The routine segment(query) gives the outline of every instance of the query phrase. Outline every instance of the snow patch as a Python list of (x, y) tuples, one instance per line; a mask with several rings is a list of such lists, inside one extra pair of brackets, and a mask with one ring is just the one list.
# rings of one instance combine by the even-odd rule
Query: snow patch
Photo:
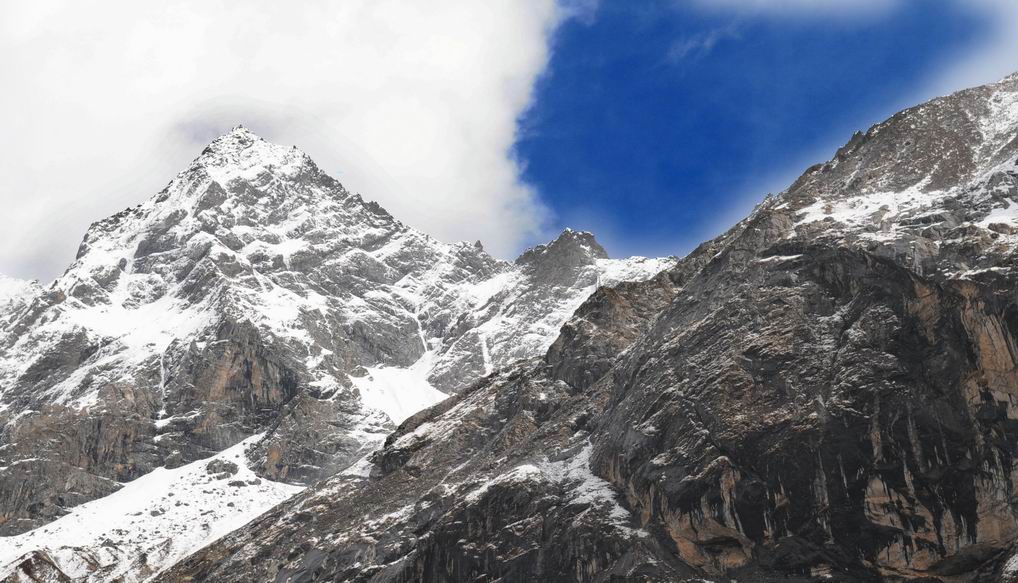
[(977, 223), (980, 227), (987, 228), (992, 224), (1012, 224), (1018, 222), (1018, 203), (1010, 199), (1005, 199), (1006, 206), (993, 208), (989, 214), (983, 219)]
[(1013, 554), (1004, 564), (1001, 572), (1001, 576), (1014, 575), (1018, 574), (1018, 554)]
[(923, 192), (923, 188), (926, 183), (922, 182), (900, 192), (877, 192), (836, 200), (821, 199), (800, 210), (799, 219), (794, 226), (799, 226), (821, 221), (830, 220), (848, 227), (858, 228), (871, 227), (873, 238), (888, 237), (893, 238), (898, 218), (906, 216), (918, 216), (924, 211), (937, 208), (938, 204), (949, 194), (943, 191)]
[(614, 286), (623, 282), (632, 281), (636, 282), (648, 280), (665, 270), (674, 267), (678, 261), (675, 257), (653, 258), (636, 256), (624, 259), (597, 259), (596, 264), (599, 272), (599, 286)]
[[(300, 491), (299, 487), (258, 478), (245, 464), (244, 449), (263, 437), (257, 434), (211, 458), (197, 461), (175, 469), (159, 468), (129, 483), (110, 495), (73, 508), (70, 513), (53, 522), (23, 534), (4, 538), (0, 547), (0, 577), (11, 575), (22, 557), (35, 550), (44, 551), (56, 560), (59, 567), (75, 580), (90, 581), (108, 581), (122, 576), (126, 582), (144, 580), (138, 568), (147, 564), (151, 575), (242, 526), (272, 507)], [(205, 467), (213, 460), (233, 463), (239, 468), (235, 475), (220, 478), (209, 473)]]
[(762, 258), (755, 259), (755, 262), (760, 263), (776, 263), (798, 259), (803, 256), (800, 254), (795, 254), (791, 255), (774, 255)]
[(590, 461), (593, 445), (588, 441), (577, 454), (564, 460), (551, 462), (546, 459), (536, 464), (524, 464), (494, 478), (468, 493), (464, 499), (469, 503), (477, 503), (491, 487), (500, 484), (517, 484), (529, 481), (544, 481), (563, 485), (571, 502), (578, 504), (586, 504), (593, 508), (607, 508), (609, 521), (615, 528), (629, 535), (648, 536), (645, 531), (630, 527), (633, 519), (631, 513), (618, 502), (616, 492), (609, 482), (595, 475), (590, 468)]
[(42, 291), (37, 282), (19, 279), (10, 277), (0, 274), (0, 310), (12, 305), (26, 302)]
[(445, 399), (448, 395), (434, 388), (427, 380), (426, 375), (427, 371), (411, 368), (381, 367), (368, 367), (366, 376), (351, 379), (360, 392), (362, 402), (366, 407), (382, 411), (397, 425), (416, 413)]

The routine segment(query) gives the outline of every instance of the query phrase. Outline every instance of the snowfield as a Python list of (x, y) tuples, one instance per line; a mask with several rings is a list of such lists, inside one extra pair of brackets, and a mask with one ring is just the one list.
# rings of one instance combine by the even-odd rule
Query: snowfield
[[(257, 434), (211, 458), (173, 469), (159, 468), (125, 485), (113, 494), (76, 507), (68, 514), (47, 525), (20, 535), (0, 539), (0, 577), (7, 577), (16, 572), (21, 561), (33, 551), (44, 553), (57, 563), (66, 575), (76, 581), (145, 581), (166, 567), (245, 524), (278, 503), (298, 492), (303, 488), (258, 478), (246, 465), (244, 450), (263, 436)], [(229, 469), (218, 473), (213, 471), (220, 463)]]
[[(445, 244), (411, 228), (326, 175), (299, 149), (271, 144), (239, 126), (213, 142), (161, 192), (142, 203), (91, 225), (70, 268), (48, 287), (0, 276), (0, 427), (12, 436), (42, 425), (51, 409), (73, 422), (98, 419), (119, 406), (142, 425), (137, 467), (156, 468), (105, 497), (68, 509), (57, 494), (41, 502), (67, 515), (33, 530), (0, 540), (1, 576), (37, 551), (75, 581), (141, 580), (233, 530), (300, 490), (301, 486), (257, 478), (242, 451), (264, 437), (259, 447), (287, 451), (289, 435), (314, 434), (291, 459), (278, 461), (307, 471), (293, 482), (305, 485), (323, 477), (314, 471), (342, 472), (376, 447), (396, 425), (470, 383), (521, 358), (540, 356), (554, 342), (562, 325), (598, 286), (650, 278), (676, 264), (676, 258), (610, 259), (591, 234), (566, 229), (556, 240), (528, 251), (514, 263), (490, 257), (478, 243)], [(240, 389), (224, 380), (253, 362), (237, 352), (252, 346), (292, 379), (290, 388), (303, 396), (299, 422), (263, 424), (280, 402), (265, 403), (255, 422), (226, 393)], [(30, 461), (55, 472), (87, 455), (46, 450), (42, 438), (39, 447), (15, 449), (0, 441), (0, 479), (17, 480), (18, 465)], [(205, 449), (225, 417), (234, 423), (228, 443), (258, 433), (212, 457), (172, 469), (159, 466), (182, 451), (189, 460), (215, 452)], [(222, 373), (215, 403), (193, 379), (200, 367)], [(236, 464), (236, 473), (221, 478), (205, 469), (220, 462)], [(117, 469), (91, 466), (87, 471), (106, 481)], [(66, 366), (58, 366), (67, 354), (82, 356)], [(231, 331), (251, 331), (240, 343)], [(114, 462), (130, 467), (136, 458)], [(281, 387), (262, 386), (269, 395)]]

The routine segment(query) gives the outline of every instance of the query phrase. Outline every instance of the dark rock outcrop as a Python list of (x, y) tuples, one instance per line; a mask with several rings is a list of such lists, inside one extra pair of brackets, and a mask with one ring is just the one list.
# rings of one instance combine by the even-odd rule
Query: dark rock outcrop
[(599, 289), (575, 312), (545, 355), (504, 368), (443, 403), (408, 419), (358, 471), (330, 478), (162, 574), (161, 581), (208, 580), (342, 581), (816, 581), (1012, 581), (1018, 571), (1015, 454), (1018, 443), (1018, 295), (1013, 265), (1018, 244), (1004, 227), (1015, 225), (1015, 161), (1018, 156), (1018, 75), (996, 84), (946, 97), (904, 112), (851, 140), (832, 161), (811, 169), (786, 192), (768, 199), (731, 231), (695, 250), (668, 273), (647, 281)]

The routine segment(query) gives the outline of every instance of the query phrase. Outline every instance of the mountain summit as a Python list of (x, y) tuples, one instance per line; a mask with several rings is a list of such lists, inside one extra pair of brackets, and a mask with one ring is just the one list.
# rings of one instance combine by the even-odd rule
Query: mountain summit
[(872, 581), (1013, 582), (1018, 576), (1018, 423), (1018, 85), (1013, 78), (921, 104), (854, 136), (830, 161), (811, 168), (787, 190), (762, 202), (749, 217), (680, 260), (609, 259), (591, 234), (568, 230), (510, 263), (490, 257), (477, 244), (437, 242), (346, 190), (297, 150), (271, 145), (239, 127), (217, 140), (157, 197), (92, 226), (72, 267), (46, 290), (29, 287), (4, 313), (0, 350), (0, 521), (0, 572), (10, 580), (155, 581), (532, 582)]
[[(549, 255), (538, 270), (495, 259), (473, 243), (445, 244), (402, 224), (377, 205), (349, 192), (298, 149), (274, 145), (240, 126), (215, 140), (155, 197), (90, 226), (69, 269), (45, 290), (36, 289), (5, 312), (0, 353), (0, 535), (22, 533), (71, 513), (48, 527), (49, 532), (66, 532), (82, 502), (125, 491), (154, 472), (174, 471), (181, 481), (196, 474), (188, 467), (229, 454), (229, 463), (247, 468), (268, 487), (261, 502), (226, 507), (229, 499), (201, 501), (210, 519), (232, 520), (274, 505), (290, 485), (302, 486), (344, 470), (378, 447), (399, 422), (516, 359), (537, 356), (552, 343), (559, 327), (596, 287), (626, 278), (645, 279), (673, 264), (674, 260), (609, 259), (601, 251), (579, 262)], [(168, 532), (127, 530), (121, 549), (109, 556), (80, 555), (79, 560), (128, 565), (149, 555), (149, 568), (191, 549), (211, 534), (180, 542)], [(44, 547), (57, 554), (62, 539), (39, 539), (30, 532), (0, 557), (2, 563)], [(170, 545), (162, 559), (150, 554), (158, 545)]]
[[(1018, 514), (1014, 506), (1018, 452), (1018, 270), (1018, 85), (1013, 77), (908, 109), (852, 138), (832, 160), (810, 169), (786, 191), (761, 203), (750, 216), (655, 278), (598, 288), (573, 312), (544, 356), (506, 366), (401, 425), (355, 472), (335, 476), (273, 509), (256, 522), (181, 562), (157, 580), (600, 582), (805, 581), (1015, 581), (1018, 576)], [(561, 241), (566, 257), (584, 258), (583, 235), (573, 234)], [(559, 254), (555, 243), (523, 255), (523, 267)]]

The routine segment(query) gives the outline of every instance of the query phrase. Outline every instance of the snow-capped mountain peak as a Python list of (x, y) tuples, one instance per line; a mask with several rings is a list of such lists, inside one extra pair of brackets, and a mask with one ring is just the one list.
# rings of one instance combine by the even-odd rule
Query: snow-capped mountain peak
[[(77, 504), (106, 495), (158, 468), (176, 468), (218, 454), (258, 434), (245, 460), (260, 477), (301, 486), (340, 471), (378, 447), (395, 424), (516, 359), (542, 356), (572, 312), (601, 284), (648, 278), (674, 264), (674, 259), (610, 259), (590, 234), (567, 230), (555, 242), (535, 248), (514, 264), (488, 256), (480, 244), (440, 242), (399, 222), (378, 205), (351, 194), (299, 149), (272, 144), (239, 125), (210, 144), (155, 197), (91, 225), (69, 270), (20, 310), (3, 313), (8, 323), (0, 333), (0, 486), (10, 491), (27, 475), (33, 477), (24, 497), (0, 503), (0, 535), (24, 532), (58, 517)], [(56, 473), (68, 479), (46, 480)]]
[(517, 264), (527, 264), (536, 262), (547, 256), (553, 256), (563, 258), (572, 257), (573, 261), (592, 262), (598, 259), (608, 259), (608, 254), (598, 242), (592, 233), (584, 231), (577, 231), (566, 227), (558, 237), (549, 243), (536, 246), (525, 251), (517, 260)]
[(287, 147), (269, 142), (239, 124), (231, 130), (212, 141), (192, 164), (190, 169), (203, 168), (210, 177), (225, 187), (233, 180), (243, 180), (258, 184), (272, 178), (277, 180), (298, 177), (302, 172), (320, 176), (321, 172), (309, 156), (295, 146)]

